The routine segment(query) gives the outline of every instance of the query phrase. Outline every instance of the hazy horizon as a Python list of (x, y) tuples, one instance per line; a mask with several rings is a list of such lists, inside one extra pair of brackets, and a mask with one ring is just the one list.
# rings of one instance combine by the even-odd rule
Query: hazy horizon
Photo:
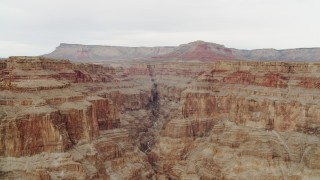
[(0, 22), (1, 26), (0, 33), (0, 57), (5, 57), (17, 55), (40, 55), (52, 52), (60, 43), (94, 45), (127, 46), (175, 46), (198, 40), (225, 45), (227, 47), (241, 49), (255, 49), (270, 48), (279, 49), (302, 48), (320, 47), (320, 37), (316, 36), (320, 30), (320, 26), (317, 18), (319, 14), (318, 9), (320, 3), (315, 0), (300, 1), (296, 0), (268, 0), (204, 0), (200, 1), (188, 0), (165, 1), (147, 0), (128, 1), (122, 0), (109, 0), (105, 1), (95, 0), (89, 1), (61, 0), (52, 1), (46, 0), (32, 0), (28, 1), (8, 0), (1, 0), (0, 5)]

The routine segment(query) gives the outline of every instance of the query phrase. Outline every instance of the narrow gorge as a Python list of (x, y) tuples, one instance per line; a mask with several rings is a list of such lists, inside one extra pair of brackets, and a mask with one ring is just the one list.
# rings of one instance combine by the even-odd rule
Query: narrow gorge
[(284, 179), (318, 179), (320, 175), (320, 62), (284, 62), (244, 61), (234, 60), (209, 62), (179, 61), (112, 61), (96, 64), (73, 63), (68, 60), (22, 56), (0, 60), (0, 179), (7, 179), (140, 179), (197, 179), (201, 180), (218, 179), (224, 180), (251, 179), (279, 180)]

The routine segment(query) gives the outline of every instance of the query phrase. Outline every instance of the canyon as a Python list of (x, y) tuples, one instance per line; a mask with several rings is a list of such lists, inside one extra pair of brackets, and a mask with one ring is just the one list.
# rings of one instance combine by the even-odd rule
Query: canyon
[[(237, 60), (236, 50), (226, 48), (220, 45), (196, 42), (177, 48), (168, 47), (128, 49), (109, 47), (123, 53), (100, 57), (111, 57), (106, 61), (101, 61), (91, 54), (91, 50), (81, 50), (80, 56), (72, 52), (78, 52), (78, 45), (68, 45), (63, 44), (53, 53), (44, 57), (13, 56), (0, 61), (0, 179), (142, 179), (209, 179), (233, 180), (240, 179), (263, 179), (267, 180), (294, 179), (320, 179), (320, 62), (261, 61)], [(62, 59), (67, 57), (81, 61), (96, 59), (97, 64), (80, 63)], [(70, 46), (74, 49), (69, 51)]]

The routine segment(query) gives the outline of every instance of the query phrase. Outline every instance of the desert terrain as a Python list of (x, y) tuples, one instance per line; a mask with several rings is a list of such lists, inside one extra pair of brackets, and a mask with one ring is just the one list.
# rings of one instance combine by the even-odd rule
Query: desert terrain
[(0, 60), (0, 179), (105, 179), (116, 180), (121, 179), (198, 180), (245, 180), (250, 179), (273, 180), (292, 179), (297, 180), (320, 179), (320, 63), (319, 48), (283, 50), (264, 49), (260, 50), (239, 50), (212, 43), (198, 41), (174, 47), (135, 47), (92, 46), (61, 44), (54, 52), (38, 57), (14, 56)]

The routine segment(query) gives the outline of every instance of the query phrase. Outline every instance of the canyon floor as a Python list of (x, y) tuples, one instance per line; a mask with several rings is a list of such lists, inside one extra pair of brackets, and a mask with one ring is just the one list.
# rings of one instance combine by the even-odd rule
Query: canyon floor
[(111, 61), (94, 64), (73, 63), (67, 60), (38, 57), (11, 57), (0, 62), (0, 179), (108, 179), (112, 180), (125, 179), (171, 179), (200, 180), (212, 179), (235, 180), (242, 179), (281, 180), (292, 179), (297, 180), (320, 179), (320, 63), (310, 62), (221, 61), (209, 62), (155, 60), (151, 61)]

